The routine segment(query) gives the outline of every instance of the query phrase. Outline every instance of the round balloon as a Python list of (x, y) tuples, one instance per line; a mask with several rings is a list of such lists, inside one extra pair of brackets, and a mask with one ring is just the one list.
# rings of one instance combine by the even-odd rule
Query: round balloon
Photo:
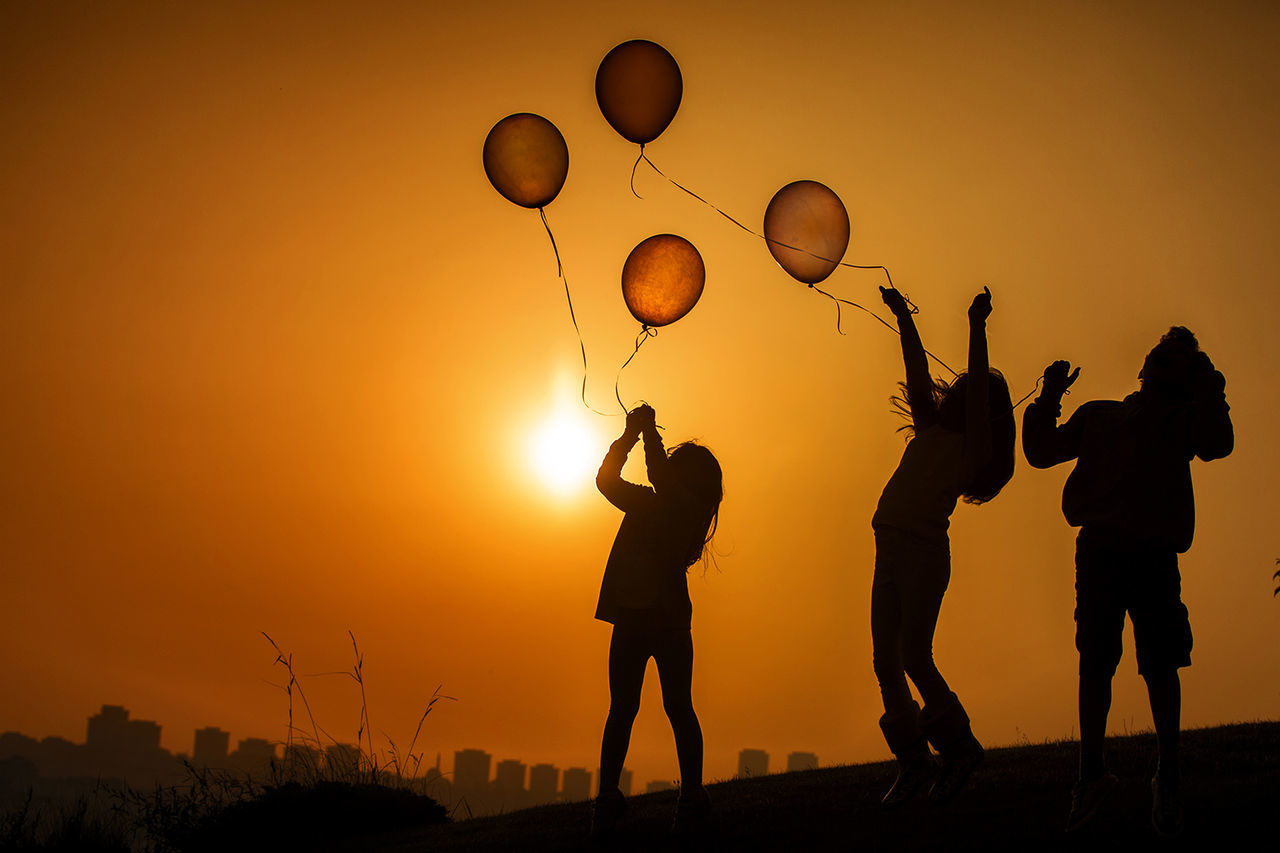
[(769, 250), (779, 265), (789, 274), (802, 283), (815, 284), (829, 276), (839, 264), (847, 248), (850, 235), (850, 222), (846, 209), (837, 195), (823, 184), (808, 179), (787, 184), (775, 194), (766, 209), (763, 229)]
[(483, 149), (483, 163), (486, 174), (497, 191), (509, 201), (527, 208), (542, 208), (556, 197), (566, 180), (568, 168), (568, 151), (564, 138), (554, 124), (542, 117), (531, 113), (517, 113), (504, 118), (493, 127), (486, 138)]
[(695, 247), (684, 238), (670, 234), (660, 234), (648, 238), (634, 248), (624, 264), (622, 275), (622, 291), (627, 307), (638, 321), (647, 326), (658, 327), (670, 324), (686, 315), (696, 304), (704, 288), (705, 270), (703, 260)]
[(657, 138), (671, 122), (679, 107), (682, 96), (682, 76), (678, 65), (669, 52), (659, 45), (647, 40), (632, 40), (616, 46), (602, 60), (596, 75), (596, 97), (602, 113), (611, 126), (627, 140), (643, 145)]

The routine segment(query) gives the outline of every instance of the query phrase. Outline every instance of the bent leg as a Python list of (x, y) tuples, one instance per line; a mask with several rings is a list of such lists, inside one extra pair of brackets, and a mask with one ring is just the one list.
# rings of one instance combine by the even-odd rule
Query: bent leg
[(633, 723), (639, 708), (644, 672), (651, 653), (643, 632), (615, 625), (610, 645), (609, 668), (610, 707), (603, 734), (601, 749), (599, 789), (601, 793), (616, 790), (619, 784)]
[(662, 642), (658, 643), (654, 654), (662, 690), (664, 708), (673, 729), (683, 792), (694, 791), (702, 787), (703, 757), (703, 737), (699, 722), (692, 705), (691, 688), (693, 661), (693, 648), (691, 634), (686, 628), (665, 632)]

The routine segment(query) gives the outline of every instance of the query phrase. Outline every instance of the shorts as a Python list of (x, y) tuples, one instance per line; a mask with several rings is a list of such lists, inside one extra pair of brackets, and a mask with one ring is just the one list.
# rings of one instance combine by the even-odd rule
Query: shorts
[(1191, 665), (1192, 637), (1188, 612), (1180, 597), (1180, 575), (1175, 551), (1123, 551), (1091, 544), (1083, 531), (1077, 540), (1076, 563), (1076, 646), (1080, 654), (1080, 676), (1113, 676), (1122, 656), (1122, 636), (1126, 611), (1133, 624), (1138, 672), (1142, 675), (1167, 673)]

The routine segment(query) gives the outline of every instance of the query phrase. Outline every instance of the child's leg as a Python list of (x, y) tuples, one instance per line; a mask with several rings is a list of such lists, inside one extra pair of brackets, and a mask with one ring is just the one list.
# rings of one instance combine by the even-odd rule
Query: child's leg
[(680, 629), (663, 633), (663, 641), (657, 644), (654, 655), (662, 689), (664, 709), (673, 727), (683, 792), (694, 791), (702, 787), (703, 755), (703, 738), (699, 722), (693, 708), (691, 694), (693, 659), (691, 631)]
[(902, 609), (898, 586), (889, 576), (889, 572), (878, 570), (873, 581), (871, 600), (871, 629), (873, 649), (873, 668), (878, 681), (886, 718), (896, 718), (910, 713), (917, 708), (907, 684), (902, 655)]
[(1158, 743), (1159, 755), (1159, 777), (1162, 786), (1175, 791), (1179, 788), (1179, 763), (1180, 707), (1181, 703), (1180, 680), (1177, 669), (1168, 672), (1145, 675)]
[(1105, 773), (1104, 746), (1106, 724), (1112, 697), (1111, 686), (1112, 676), (1108, 674), (1088, 673), (1082, 668), (1080, 676), (1078, 703), (1080, 723), (1080, 764), (1079, 771), (1081, 780), (1093, 780)]
[(631, 628), (615, 625), (610, 645), (609, 668), (610, 707), (602, 738), (599, 789), (601, 793), (612, 791), (618, 787), (633, 723), (639, 708), (644, 671), (651, 653), (644, 632)]

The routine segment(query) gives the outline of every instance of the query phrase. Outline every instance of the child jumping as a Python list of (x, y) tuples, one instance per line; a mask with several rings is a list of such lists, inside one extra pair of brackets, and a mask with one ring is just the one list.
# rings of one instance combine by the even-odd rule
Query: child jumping
[(1195, 525), (1190, 461), (1195, 457), (1208, 461), (1228, 456), (1235, 440), (1225, 396), (1225, 381), (1186, 327), (1172, 327), (1148, 354), (1138, 375), (1141, 388), (1120, 401), (1093, 401), (1082, 404), (1064, 425), (1057, 425), (1063, 395), (1080, 373), (1063, 360), (1046, 367), (1042, 392), (1024, 413), (1023, 451), (1031, 466), (1045, 468), (1074, 459), (1078, 460), (1064, 487), (1062, 507), (1068, 523), (1081, 529), (1076, 542), (1076, 644), (1079, 654), (1080, 765), (1066, 830), (1077, 831), (1096, 815), (1118, 780), (1104, 765), (1103, 741), (1111, 699), (1111, 682), (1122, 654), (1122, 637), (1126, 611), (1133, 624), (1138, 672), (1146, 680), (1159, 751), (1158, 769), (1153, 780), (1152, 824), (1161, 835), (1176, 835), (1182, 827), (1178, 754), (1181, 695), (1178, 668), (1189, 666), (1192, 640), (1187, 609), (1182, 601), (1177, 555), (1189, 549)]
[[(971, 731), (969, 717), (932, 660), (932, 643), (942, 601), (950, 579), (949, 519), (959, 498), (978, 505), (995, 497), (1013, 475), (1015, 426), (1008, 387), (1000, 373), (989, 368), (985, 326), (992, 309), (989, 289), (977, 295), (968, 311), (970, 330), (967, 372), (948, 384), (929, 375), (927, 357), (907, 303), (897, 290), (881, 288), (882, 298), (898, 321), (906, 375), (902, 395), (894, 398), (895, 405), (911, 418), (910, 438), (899, 465), (885, 487), (872, 520), (876, 550), (871, 606), (873, 664), (885, 709), (879, 725), (898, 762), (898, 777), (881, 802), (891, 808), (912, 799), (933, 781), (927, 798), (936, 805), (953, 798), (982, 759), (983, 749)], [(923, 710), (913, 698), (906, 678), (910, 677), (924, 704)], [(932, 744), (941, 757), (941, 772), (928, 746)]]
[[(709, 816), (710, 802), (702, 783), (703, 737), (691, 700), (693, 653), (687, 570), (701, 558), (715, 531), (722, 494), (722, 471), (714, 455), (706, 447), (688, 441), (665, 453), (652, 408), (643, 404), (627, 414), (624, 432), (607, 451), (596, 478), (597, 488), (615, 506), (625, 513), (606, 565), (595, 618), (614, 624), (608, 663), (610, 706), (601, 744), (599, 792), (593, 810), (592, 835), (608, 833), (621, 818), (627, 804), (618, 787), (633, 723), (640, 704), (642, 682), (649, 657), (655, 658), (665, 710), (674, 731), (681, 781), (676, 817), (676, 829), (691, 828)], [(623, 481), (621, 471), (629, 452), (642, 436), (650, 488)]]

